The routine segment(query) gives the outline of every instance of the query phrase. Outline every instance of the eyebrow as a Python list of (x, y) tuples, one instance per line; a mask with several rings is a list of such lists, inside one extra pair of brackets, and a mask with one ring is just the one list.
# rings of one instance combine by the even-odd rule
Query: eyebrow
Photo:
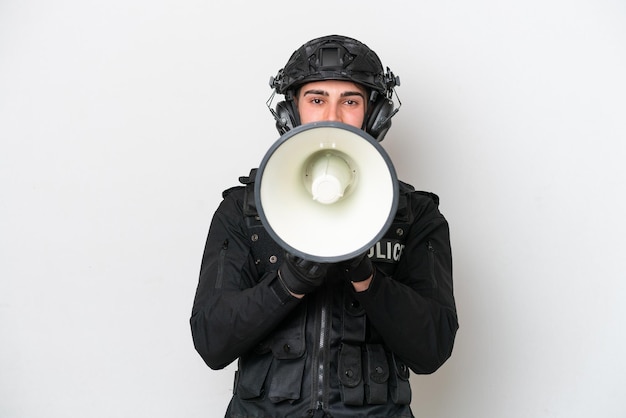
[[(304, 91), (303, 96), (305, 96), (309, 94), (327, 96), (329, 95), (327, 91), (315, 89)], [(340, 94), (340, 97), (361, 96), (359, 97), (365, 98), (363, 94), (359, 91), (345, 91)]]

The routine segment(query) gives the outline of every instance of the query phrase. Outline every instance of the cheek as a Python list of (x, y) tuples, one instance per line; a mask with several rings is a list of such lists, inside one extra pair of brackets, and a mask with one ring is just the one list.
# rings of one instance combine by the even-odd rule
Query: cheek
[(317, 113), (313, 108), (306, 106), (301, 106), (303, 107), (298, 107), (298, 111), (301, 123), (303, 124), (322, 120), (321, 112), (317, 111)]
[(361, 112), (352, 112), (354, 113), (350, 113), (344, 117), (344, 123), (351, 125), (355, 127), (360, 128), (362, 127), (364, 123), (365, 115)]
[(301, 123), (304, 124), (311, 122), (310, 114), (303, 109), (300, 109), (298, 110), (299, 114), (299, 118)]

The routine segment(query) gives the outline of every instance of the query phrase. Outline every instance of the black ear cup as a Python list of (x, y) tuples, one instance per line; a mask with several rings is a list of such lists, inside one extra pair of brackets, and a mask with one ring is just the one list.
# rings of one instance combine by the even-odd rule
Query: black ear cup
[(365, 130), (372, 136), (380, 142), (384, 139), (384, 137), (391, 126), (391, 116), (394, 109), (394, 105), (392, 101), (384, 97), (379, 97), (377, 101), (373, 104), (366, 121)]
[(280, 135), (282, 135), (300, 124), (299, 115), (293, 100), (285, 100), (277, 103), (276, 108), (276, 127)]

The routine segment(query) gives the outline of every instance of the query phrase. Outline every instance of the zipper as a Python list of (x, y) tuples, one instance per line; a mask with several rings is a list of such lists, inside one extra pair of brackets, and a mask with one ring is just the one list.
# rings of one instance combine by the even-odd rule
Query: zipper
[(326, 416), (322, 408), (322, 405), (318, 402), (316, 409), (307, 411), (307, 416), (310, 418), (323, 418)]
[(328, 370), (326, 366), (328, 358), (329, 330), (329, 303), (328, 292), (329, 288), (325, 286), (317, 295), (317, 304), (319, 308), (319, 323), (316, 359), (315, 366), (316, 367), (314, 385), (313, 384), (314, 406), (316, 411), (322, 411), (325, 405), (326, 393), (325, 389)]
[(222, 288), (223, 278), (224, 262), (229, 243), (228, 239), (225, 239), (222, 244), (222, 246), (219, 253), (217, 269), (217, 275), (215, 284), (215, 288), (218, 289)]
[(320, 355), (318, 358), (318, 372), (317, 377), (318, 385), (318, 389), (317, 393), (318, 397), (318, 406), (322, 407), (324, 403), (324, 390), (325, 376), (326, 370), (325, 363), (326, 357), (325, 352), (327, 341), (327, 325), (326, 327), (327, 309), (325, 305), (322, 308), (320, 316), (320, 336), (319, 343), (318, 347)]
[(433, 288), (437, 288), (439, 286), (438, 285), (435, 272), (435, 255), (436, 251), (433, 246), (430, 240), (425, 244), (427, 244), (430, 273)]

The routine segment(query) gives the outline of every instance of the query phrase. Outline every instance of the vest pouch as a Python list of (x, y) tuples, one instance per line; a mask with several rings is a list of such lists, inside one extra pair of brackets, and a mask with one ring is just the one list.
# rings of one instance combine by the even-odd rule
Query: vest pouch
[(234, 392), (240, 399), (248, 400), (263, 397), (263, 389), (273, 358), (272, 354), (268, 352), (262, 355), (256, 354), (241, 357), (239, 361), (239, 369), (236, 373)]
[(366, 344), (367, 359), (366, 372), (366, 398), (368, 404), (386, 404), (388, 395), (389, 366), (386, 354), (382, 345), (378, 344)]
[(390, 354), (389, 358), (392, 365), (391, 369), (389, 385), (390, 385), (390, 392), (393, 403), (400, 405), (409, 405), (411, 401), (411, 391), (409, 379), (410, 373), (408, 366), (403, 362), (396, 358), (395, 354)]
[(364, 404), (364, 384), (362, 376), (362, 356), (360, 345), (353, 345), (344, 343), (341, 347), (339, 355), (338, 369), (339, 379), (341, 386), (341, 395), (343, 403), (347, 405), (360, 406)]
[(300, 399), (303, 375), (306, 362), (306, 341), (305, 336), (306, 304), (300, 304), (292, 313), (273, 336), (270, 344), (273, 360), (269, 376), (268, 398), (274, 403), (285, 401), (294, 401)]
[(306, 349), (305, 328), (307, 312), (307, 305), (304, 302), (295, 308), (279, 325), (269, 339), (269, 346), (273, 354), (276, 359), (294, 360), (303, 356)]
[(305, 356), (294, 360), (288, 360), (284, 359), (280, 360), (275, 359), (270, 373), (271, 379), (269, 387), (268, 397), (272, 403), (276, 403), (284, 401), (294, 401), (300, 399), (303, 375), (306, 361)]

